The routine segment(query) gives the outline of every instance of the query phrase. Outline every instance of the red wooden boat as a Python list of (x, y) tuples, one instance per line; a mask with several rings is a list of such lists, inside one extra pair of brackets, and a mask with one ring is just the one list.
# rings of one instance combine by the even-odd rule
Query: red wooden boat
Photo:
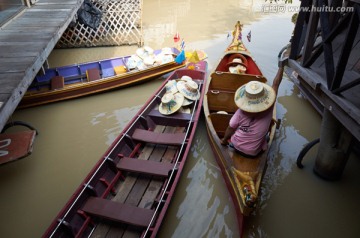
[[(246, 49), (241, 39), (241, 23), (237, 22), (233, 35), (233, 40), (225, 52), (214, 72), (211, 74), (203, 104), (204, 112), (206, 120), (207, 131), (214, 154), (220, 168), (236, 209), (240, 234), (242, 234), (244, 217), (249, 215), (256, 207), (256, 203), (260, 190), (261, 181), (266, 168), (268, 151), (264, 152), (255, 158), (248, 158), (243, 156), (236, 152), (230, 147), (221, 145), (221, 140), (224, 136), (227, 127), (232, 116), (238, 108), (234, 101), (234, 96), (237, 89), (243, 85), (250, 81), (256, 81), (267, 82), (259, 68), (251, 56), (250, 52)], [(246, 71), (233, 73), (228, 72), (244, 69), (243, 67), (228, 69), (235, 58), (241, 59), (242, 63), (240, 66), (245, 66)], [(268, 143), (270, 147), (275, 131), (275, 123), (272, 123), (269, 128), (268, 135), (269, 139)], [(275, 122), (275, 107), (274, 106), (273, 118)], [(251, 195), (254, 200), (249, 200), (249, 195)]]
[[(187, 67), (174, 71), (145, 104), (119, 135), (93, 168), (48, 228), (42, 237), (145, 237), (155, 237), (163, 221), (164, 216), (171, 200), (180, 177), (192, 143), (202, 107), (202, 102), (205, 91), (207, 63), (203, 60)], [(200, 97), (192, 102), (187, 108), (168, 115), (161, 114), (158, 108), (166, 89), (166, 83), (172, 80), (180, 80), (182, 76), (189, 76), (197, 83)]]
[[(178, 64), (174, 61), (174, 57), (180, 52), (175, 48), (164, 48), (169, 51), (169, 55), (164, 55), (162, 50), (155, 50), (150, 56), (140, 58), (137, 54), (96, 61), (53, 68), (45, 70), (44, 74), (37, 75), (19, 104), (18, 108), (26, 108), (84, 96), (142, 83), (160, 76), (179, 68), (184, 67), (184, 64)], [(141, 55), (146, 55), (143, 51)], [(138, 50), (144, 49), (140, 47)]]

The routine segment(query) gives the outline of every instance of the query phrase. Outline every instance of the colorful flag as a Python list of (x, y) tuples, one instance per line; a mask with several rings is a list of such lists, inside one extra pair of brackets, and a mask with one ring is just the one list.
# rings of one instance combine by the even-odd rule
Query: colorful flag
[(175, 62), (179, 64), (183, 63), (184, 62), (186, 58), (185, 56), (185, 52), (183, 49), (180, 54), (175, 58)]
[(251, 31), (249, 31), (249, 33), (247, 35), (248, 42), (251, 42)]
[(179, 33), (177, 32), (174, 37), (174, 41), (175, 43), (179, 41), (180, 39)]
[(185, 42), (183, 38), (181, 43), (180, 47), (181, 45), (181, 50), (184, 50), (185, 46)]

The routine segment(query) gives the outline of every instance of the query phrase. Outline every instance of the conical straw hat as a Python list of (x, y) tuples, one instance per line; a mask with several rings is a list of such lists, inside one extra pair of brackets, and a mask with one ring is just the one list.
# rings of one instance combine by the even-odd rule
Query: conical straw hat
[(272, 87), (264, 83), (257, 81), (251, 81), (237, 89), (234, 99), (236, 104), (241, 110), (252, 113), (261, 112), (266, 110), (272, 106), (275, 102), (276, 94)]
[(165, 94), (164, 94), (161, 100), (161, 102), (159, 106), (159, 112), (164, 115), (169, 115), (176, 112), (177, 111), (181, 108), (184, 98), (184, 97), (182, 94), (178, 93), (173, 94), (171, 93), (167, 93)]

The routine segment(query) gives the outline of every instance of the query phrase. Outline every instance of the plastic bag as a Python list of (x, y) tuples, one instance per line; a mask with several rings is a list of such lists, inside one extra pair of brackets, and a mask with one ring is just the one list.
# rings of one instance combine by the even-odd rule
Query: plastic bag
[(102, 16), (102, 12), (91, 3), (90, 0), (85, 0), (80, 8), (77, 13), (79, 23), (83, 24), (95, 30), (99, 27), (101, 20)]

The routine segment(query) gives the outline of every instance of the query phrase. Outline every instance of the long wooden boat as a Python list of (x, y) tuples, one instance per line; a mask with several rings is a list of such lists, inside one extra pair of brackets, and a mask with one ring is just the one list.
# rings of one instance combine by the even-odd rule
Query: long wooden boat
[[(175, 48), (166, 48), (171, 51), (172, 58), (167, 57), (161, 58), (155, 62), (151, 60), (145, 65), (136, 54), (91, 62), (84, 63), (52, 68), (45, 70), (44, 74), (37, 75), (25, 94), (17, 108), (26, 108), (79, 97), (97, 93), (141, 83), (160, 76), (179, 68), (184, 67), (184, 64), (177, 64), (173, 58), (180, 52)], [(154, 50), (151, 55), (154, 58), (162, 56), (162, 50)], [(130, 63), (133, 66), (129, 67)], [(145, 61), (147, 59), (141, 58)]]
[[(206, 121), (207, 131), (212, 149), (223, 176), (237, 212), (238, 223), (240, 232), (242, 235), (244, 217), (249, 215), (256, 208), (256, 200), (248, 201), (247, 198), (250, 194), (256, 199), (259, 195), (261, 182), (266, 168), (268, 151), (264, 152), (255, 158), (248, 158), (236, 152), (231, 147), (222, 145), (220, 140), (224, 137), (226, 129), (232, 116), (238, 108), (234, 101), (234, 96), (237, 89), (243, 85), (250, 81), (257, 81), (266, 82), (266, 78), (262, 74), (259, 68), (251, 56), (250, 52), (246, 49), (241, 39), (241, 27), (240, 22), (237, 22), (233, 35), (233, 40), (225, 52), (219, 63), (214, 71), (210, 76), (206, 94), (204, 97), (203, 107)], [(239, 58), (241, 57), (247, 66), (246, 71), (240, 74), (229, 73), (229, 63), (235, 58)], [(275, 123), (272, 123), (268, 132), (269, 139), (268, 143), (270, 147), (275, 131)], [(274, 109), (273, 115), (274, 119), (276, 114)]]
[[(205, 92), (207, 61), (201, 61), (173, 72), (156, 92), (150, 98), (123, 130), (93, 168), (48, 228), (43, 236), (44, 237), (155, 237), (160, 227), (179, 180), (191, 146), (201, 111), (203, 98)], [(158, 108), (166, 89), (166, 83), (172, 80), (179, 80), (184, 76), (189, 76), (197, 83), (200, 97), (189, 105), (187, 110), (181, 110), (169, 115), (161, 114)]]

